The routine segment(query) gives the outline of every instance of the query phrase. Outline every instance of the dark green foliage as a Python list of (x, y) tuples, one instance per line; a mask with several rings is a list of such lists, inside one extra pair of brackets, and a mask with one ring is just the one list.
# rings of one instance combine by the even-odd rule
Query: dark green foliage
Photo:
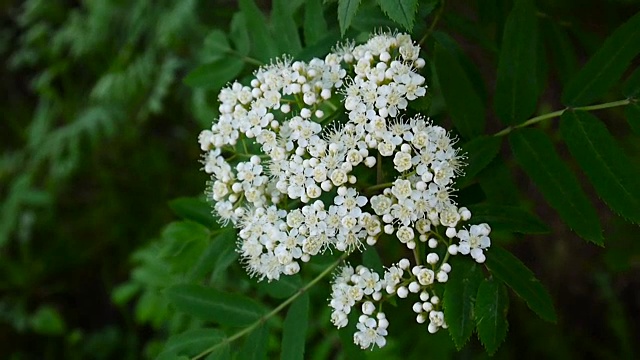
[(468, 164), (465, 168), (464, 173), (457, 181), (461, 188), (473, 180), (484, 168), (488, 166), (497, 155), (501, 145), (502, 138), (498, 137), (490, 136), (488, 137), (478, 137), (462, 145), (462, 154), (467, 158), (463, 161)]
[(549, 232), (549, 228), (539, 219), (534, 215), (520, 208), (506, 205), (488, 204), (478, 204), (468, 207), (472, 213), (472, 221), (475, 223), (489, 223), (493, 230), (515, 232), (525, 234), (543, 234)]
[(539, 130), (533, 129), (523, 129), (512, 133), (509, 137), (512, 150), (518, 162), (536, 185), (547, 201), (558, 213), (571, 229), (586, 240), (599, 245), (603, 244), (602, 232), (595, 209), (582, 190), (575, 176), (558, 156), (549, 138)]
[(619, 80), (631, 61), (640, 51), (640, 11), (612, 34), (568, 84), (563, 93), (562, 100), (565, 105), (572, 106), (588, 105), (593, 101), (601, 97)]
[(483, 278), (480, 266), (466, 259), (454, 258), (451, 262), (453, 269), (450, 278), (446, 283), (444, 297), (444, 310), (446, 319), (449, 326), (449, 332), (457, 349), (460, 350), (470, 338), (474, 328), (474, 318), (476, 318), (474, 310), (478, 288)]
[(492, 275), (506, 284), (527, 303), (530, 309), (543, 319), (552, 322), (557, 322), (557, 316), (551, 298), (540, 282), (535, 277), (533, 273), (519, 260), (513, 255), (500, 247), (493, 245), (487, 257), (486, 267), (490, 270)]
[[(295, 0), (222, 2), (188, 1), (25, 1), (0, 4), (3, 26), (0, 30), (3, 89), (1, 94), (0, 219), (0, 359), (190, 359), (201, 353), (201, 359), (382, 359), (482, 357), (486, 352), (506, 359), (529, 353), (548, 358), (631, 358), (638, 350), (633, 299), (639, 249), (637, 244), (640, 111), (640, 72), (637, 68), (640, 9), (632, 2), (611, 2), (595, 8), (576, 1), (562, 2), (483, 0), (472, 2), (397, 0)], [(304, 287), (336, 258), (334, 254), (310, 261), (299, 275), (270, 282), (248, 278), (237, 257), (237, 229), (223, 228), (211, 214), (211, 204), (202, 195), (206, 176), (200, 173), (197, 133), (218, 117), (217, 91), (233, 79), (245, 84), (250, 73), (284, 53), (303, 60), (324, 56), (344, 36), (362, 43), (371, 31), (411, 31), (427, 65), (420, 71), (429, 86), (427, 96), (409, 104), (409, 113), (420, 112), (454, 133), (467, 164), (456, 186), (464, 189), (450, 195), (460, 204), (470, 204), (471, 224), (488, 222), (493, 230), (485, 268), (460, 255), (451, 259), (453, 270), (443, 299), (449, 328), (431, 336), (416, 320), (409, 301), (393, 299), (382, 306), (390, 321), (387, 347), (368, 352), (353, 345), (356, 308), (346, 329), (337, 330), (330, 323), (328, 275), (310, 290)], [(412, 257), (390, 235), (347, 260), (375, 269), (379, 273), (400, 256)], [(582, 237), (600, 245), (606, 235), (606, 250), (574, 240), (564, 223)], [(304, 293), (265, 321), (262, 317), (291, 297)], [(518, 258), (496, 245), (505, 245), (534, 269), (542, 284)], [(509, 302), (507, 286), (525, 301)], [(482, 345), (467, 342), (474, 330)], [(510, 147), (502, 146), (502, 135), (509, 136)], [(417, 247), (423, 257), (428, 250), (422, 242)], [(562, 116), (549, 113), (570, 106)], [(597, 101), (612, 103), (585, 107)], [(544, 117), (524, 122), (538, 113)]]
[(212, 321), (222, 325), (239, 326), (246, 326), (258, 319), (265, 313), (261, 306), (250, 299), (237, 294), (230, 294), (198, 285), (179, 284), (171, 287), (166, 290), (167, 297), (178, 310), (203, 320)]
[(281, 348), (282, 346), (281, 360), (301, 360), (305, 358), (305, 350), (306, 336), (309, 320), (309, 295), (305, 294), (293, 302), (287, 313), (283, 326), (284, 327)]
[(217, 359), (229, 358), (229, 348), (228, 344), (222, 344), (226, 340), (224, 334), (220, 330), (203, 328), (186, 331), (181, 334), (173, 336), (167, 340), (167, 343), (162, 352), (158, 355), (157, 360), (165, 360), (174, 359), (179, 356), (187, 356), (192, 357), (213, 346), (220, 344), (216, 351)]
[(640, 174), (630, 161), (603, 124), (594, 116), (588, 113), (580, 111), (568, 111), (563, 114), (560, 123), (560, 129), (570, 151), (592, 183), (599, 195), (611, 209), (632, 222), (640, 224)]
[(412, 31), (414, 25), (416, 13), (418, 8), (418, 0), (377, 0), (378, 3), (382, 10), (390, 19), (399, 24), (405, 29), (410, 32)]
[(505, 26), (498, 66), (495, 99), (496, 113), (503, 123), (508, 125), (520, 123), (527, 119), (535, 110), (538, 96), (537, 57), (538, 36), (536, 10), (532, 0), (519, 0), (515, 2), (514, 8), (508, 18)]
[(255, 54), (256, 58), (264, 63), (268, 63), (270, 59), (274, 58), (279, 55), (276, 46), (268, 28), (264, 15), (256, 5), (254, 0), (240, 0), (239, 3), (240, 8), (243, 13), (251, 42), (252, 53)]
[(244, 342), (241, 350), (238, 355), (238, 359), (255, 360), (261, 360), (267, 358), (267, 343), (268, 339), (269, 329), (267, 324), (260, 324), (256, 329), (251, 332)]
[(632, 130), (635, 134), (640, 135), (640, 104), (630, 104), (625, 110), (625, 116), (628, 123)]
[(509, 300), (506, 288), (503, 283), (495, 279), (486, 279), (479, 285), (475, 308), (475, 312), (477, 331), (478, 337), (490, 355), (494, 354), (507, 335), (508, 324), (507, 319)]
[(465, 137), (469, 139), (480, 135), (484, 131), (485, 121), (485, 108), (480, 98), (474, 90), (472, 85), (458, 61), (449, 50), (447, 50), (439, 45), (436, 45), (435, 52), (435, 67), (440, 87), (449, 112), (454, 123), (459, 132)]
[(323, 38), (327, 31), (327, 24), (322, 13), (321, 0), (310, 0), (306, 2), (305, 9), (304, 31), (305, 43), (308, 46), (316, 43)]

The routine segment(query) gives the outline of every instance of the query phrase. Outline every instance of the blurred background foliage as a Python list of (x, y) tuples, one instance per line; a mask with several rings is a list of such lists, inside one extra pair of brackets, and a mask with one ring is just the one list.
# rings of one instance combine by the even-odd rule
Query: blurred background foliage
[[(0, 0), (1, 114), (0, 209), (0, 359), (125, 359), (154, 358), (162, 351), (169, 335), (192, 328), (197, 321), (174, 311), (162, 294), (167, 286), (180, 282), (200, 282), (250, 293), (272, 308), (305, 280), (297, 277), (272, 288), (248, 279), (228, 246), (235, 236), (211, 220), (207, 204), (200, 199), (207, 176), (199, 171), (197, 133), (216, 117), (216, 91), (229, 80), (250, 74), (259, 64), (285, 51), (303, 60), (326, 52), (340, 37), (336, 1), (291, 1), (259, 1), (254, 9), (249, 1), (157, 0), (122, 1)], [(607, 242), (604, 249), (587, 244), (568, 230), (503, 148), (501, 160), (492, 163), (458, 195), (469, 203), (480, 202), (479, 193), (502, 204), (518, 204), (536, 213), (551, 231), (543, 235), (516, 235), (506, 232), (495, 235), (499, 243), (508, 244), (550, 291), (560, 318), (557, 324), (546, 323), (534, 316), (522, 301), (512, 296), (507, 339), (495, 357), (593, 358), (632, 358), (638, 349), (640, 306), (640, 245), (635, 227), (612, 213), (589, 186), (585, 186), (598, 211)], [(559, 109), (561, 88), (612, 31), (640, 9), (636, 1), (545, 1), (536, 1), (541, 32), (541, 94), (537, 114)], [(483, 104), (491, 104), (502, 31), (513, 2), (507, 0), (482, 0), (474, 2), (449, 0), (431, 38), (451, 46)], [(328, 328), (327, 283), (312, 289), (310, 329), (307, 335), (308, 358), (423, 358), (473, 358), (486, 356), (475, 338), (458, 354), (444, 331), (432, 338), (413, 331), (415, 323), (408, 313), (406, 333), (396, 334), (385, 349), (371, 353), (354, 351), (348, 332)], [(636, 163), (640, 166), (640, 143), (623, 119), (620, 108), (597, 113)], [(398, 27), (370, 1), (364, 1), (346, 36), (360, 38), (379, 27)], [(267, 15), (273, 5), (272, 22), (305, 29), (305, 36), (285, 37), (250, 32), (263, 9)], [(437, 122), (450, 127), (436, 82), (424, 107)], [(433, 21), (439, 1), (423, 1), (413, 32), (423, 34)], [(270, 353), (277, 357), (282, 317), (268, 325), (277, 330), (266, 340)], [(487, 113), (488, 134), (503, 128), (491, 111)], [(540, 125), (559, 143), (557, 125), (551, 120)], [(310, 36), (309, 24), (325, 30), (323, 36)], [(309, 271), (319, 273), (328, 259), (320, 259)], [(433, 57), (433, 42), (426, 43), (426, 59)], [(204, 80), (197, 70), (213, 73), (217, 75)], [(276, 26), (271, 34), (287, 34)], [(561, 156), (569, 158), (560, 143)]]

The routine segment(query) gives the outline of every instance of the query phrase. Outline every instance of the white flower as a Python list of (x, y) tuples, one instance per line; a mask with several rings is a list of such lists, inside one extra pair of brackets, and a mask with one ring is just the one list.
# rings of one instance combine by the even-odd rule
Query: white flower
[(359, 318), (359, 322), (356, 326), (358, 330), (353, 337), (355, 344), (360, 346), (362, 349), (373, 348), (374, 345), (381, 347), (385, 346), (386, 342), (385, 336), (388, 334), (387, 330), (388, 323), (383, 313), (379, 313), (377, 317), (378, 319), (363, 315)]

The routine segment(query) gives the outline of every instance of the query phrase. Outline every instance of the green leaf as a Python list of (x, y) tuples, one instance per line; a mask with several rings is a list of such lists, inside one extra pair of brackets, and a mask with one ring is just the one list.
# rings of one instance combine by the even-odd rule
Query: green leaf
[(118, 286), (113, 290), (111, 294), (111, 298), (113, 303), (119, 306), (123, 306), (133, 298), (140, 290), (140, 284), (136, 282), (127, 282)]
[(157, 324), (162, 321), (163, 321), (168, 309), (167, 307), (167, 303), (164, 297), (160, 296), (157, 291), (149, 290), (144, 292), (137, 302), (135, 312), (136, 321), (140, 323), (148, 323)]
[(517, 124), (529, 117), (535, 110), (539, 93), (536, 73), (537, 69), (537, 58), (538, 40), (536, 10), (531, 0), (518, 0), (515, 4), (513, 9), (507, 20), (499, 58), (495, 96), (494, 101), (497, 115), (504, 124)]
[(640, 93), (640, 67), (638, 67), (629, 77), (626, 81), (623, 87), (623, 94), (629, 98), (633, 98), (637, 97)]
[(640, 135), (640, 105), (636, 103), (628, 105), (625, 109), (625, 117), (632, 130), (635, 134)]
[(169, 202), (169, 206), (176, 215), (186, 220), (190, 220), (205, 226), (210, 229), (219, 228), (219, 225), (212, 214), (211, 205), (204, 200), (193, 197), (180, 197)]
[(217, 29), (212, 31), (205, 37), (202, 50), (201, 49), (202, 60), (205, 62), (211, 62), (219, 59), (225, 56), (230, 52), (233, 51), (225, 33), (222, 31)]
[(377, 3), (385, 14), (391, 19), (404, 27), (407, 31), (412, 32), (418, 6), (418, 0), (378, 0)]
[(193, 284), (178, 284), (168, 288), (165, 293), (170, 302), (180, 311), (188, 314), (202, 320), (215, 322), (222, 325), (237, 326), (247, 326), (260, 318), (265, 312), (262, 306), (250, 298), (235, 294), (226, 293), (215, 289)]
[(178, 356), (184, 356), (193, 357), (212, 347), (217, 346), (213, 352), (217, 355), (216, 359), (229, 358), (229, 354), (230, 348), (225, 335), (222, 331), (215, 329), (202, 328), (200, 329), (192, 329), (169, 338), (162, 352), (158, 355), (157, 360), (172, 359)]
[(262, 324), (250, 333), (248, 337), (245, 341), (238, 355), (237, 359), (248, 360), (265, 360), (267, 353), (267, 343), (269, 331), (267, 324)]
[(563, 137), (571, 153), (590, 180), (599, 195), (611, 209), (632, 222), (640, 225), (640, 174), (608, 131), (605, 125), (590, 113), (581, 111), (566, 111), (561, 118), (560, 129)]
[[(199, 256), (206, 248), (209, 243), (210, 231), (204, 226), (194, 222), (188, 221), (172, 222), (166, 227), (162, 233), (162, 238), (166, 241), (167, 245), (162, 250), (161, 254), (163, 259), (167, 260), (173, 272), (183, 273), (189, 271), (193, 265), (193, 259)], [(157, 285), (162, 287), (162, 284)]]
[(361, 0), (339, 0), (338, 7), (338, 19), (341, 35), (344, 35), (346, 31), (350, 26), (353, 19), (358, 10)]
[(479, 172), (489, 165), (499, 152), (502, 140), (501, 137), (491, 136), (484, 136), (473, 139), (462, 146), (461, 153), (467, 158), (463, 161), (468, 165), (464, 169), (464, 174), (457, 179), (457, 183), (462, 187), (471, 182)]
[(512, 149), (517, 161), (528, 175), (535, 183), (547, 202), (555, 209), (566, 224), (580, 236), (586, 240), (599, 245), (603, 244), (602, 232), (596, 211), (582, 190), (575, 176), (558, 156), (550, 139), (541, 131), (537, 129), (522, 129), (511, 133), (509, 137)]
[(248, 55), (251, 49), (251, 42), (247, 25), (244, 14), (242, 12), (238, 12), (232, 16), (230, 27), (230, 37), (234, 44), (239, 54), (243, 56)]
[(314, 44), (321, 40), (327, 33), (328, 29), (320, 0), (307, 0), (305, 5), (304, 24), (304, 37), (306, 46)]
[(291, 54), (296, 55), (302, 48), (297, 26), (294, 19), (294, 13), (297, 9), (290, 0), (274, 0), (272, 6), (271, 21), (275, 36), (274, 37), (281, 53)]
[(482, 272), (477, 264), (469, 258), (454, 258), (450, 261), (453, 270), (450, 277), (445, 286), (444, 299), (444, 308), (445, 318), (448, 325), (449, 332), (457, 349), (460, 350), (469, 339), (473, 331), (474, 325), (474, 310), (476, 295), (480, 284), (483, 278)]
[(473, 91), (477, 94), (486, 109), (487, 100), (488, 96), (484, 79), (482, 75), (475, 64), (475, 61), (471, 59), (466, 54), (458, 42), (448, 34), (438, 31), (434, 31), (431, 36), (445, 49), (457, 59), (464, 72), (465, 75), (473, 87)]
[(494, 203), (513, 205), (520, 204), (521, 197), (514, 178), (509, 167), (505, 163), (501, 156), (497, 156), (487, 167), (478, 174), (478, 182), (487, 199)]
[(549, 232), (549, 228), (536, 216), (518, 207), (505, 205), (487, 204), (476, 204), (468, 207), (472, 214), (471, 222), (476, 223), (488, 223), (493, 230), (497, 230), (521, 233), (524, 234), (543, 234)]
[(528, 307), (544, 320), (555, 323), (557, 319), (556, 313), (551, 298), (541, 283), (535, 277), (531, 270), (524, 265), (521, 261), (506, 250), (498, 246), (494, 245), (487, 251), (486, 258), (486, 266), (496, 278), (507, 284), (519, 296), (527, 303)]
[(485, 108), (480, 98), (474, 90), (472, 85), (458, 61), (450, 52), (439, 45), (435, 46), (435, 67), (442, 94), (446, 103), (448, 111), (452, 118), (454, 124), (462, 136), (469, 139), (477, 136), (483, 133), (485, 125)]
[(475, 308), (477, 334), (479, 339), (483, 344), (489, 355), (493, 355), (505, 338), (508, 327), (507, 316), (509, 300), (506, 288), (503, 283), (492, 279), (485, 279), (480, 285), (478, 291)]
[(262, 62), (267, 63), (278, 55), (276, 46), (267, 26), (264, 15), (253, 0), (239, 0), (239, 6), (244, 16), (248, 28), (249, 38), (250, 36), (253, 52), (257, 59), (261, 60)]
[(362, 254), (362, 263), (366, 268), (372, 269), (380, 274), (384, 272), (384, 266), (375, 246), (367, 246)]
[(234, 79), (241, 71), (244, 67), (244, 62), (236, 57), (225, 57), (215, 61), (199, 66), (188, 74), (184, 79), (184, 83), (189, 86), (194, 87), (214, 89), (220, 89), (228, 82)]
[(49, 305), (43, 305), (29, 318), (30, 325), (34, 332), (38, 334), (51, 336), (56, 335), (60, 335), (64, 333), (66, 329), (66, 326), (63, 318), (56, 309)]
[(614, 32), (603, 44), (569, 83), (562, 94), (562, 103), (568, 106), (578, 106), (587, 105), (604, 95), (618, 81), (633, 59), (640, 51), (640, 11), (624, 24), (617, 28)]
[(300, 360), (304, 359), (306, 336), (309, 318), (309, 294), (304, 294), (293, 302), (287, 313), (283, 326), (282, 350), (281, 357), (282, 360)]
[(277, 299), (284, 299), (289, 297), (302, 288), (302, 280), (298, 273), (295, 275), (281, 276), (278, 281), (266, 282), (263, 281), (258, 283), (258, 287), (265, 291), (270, 296)]
[[(225, 228), (218, 233), (211, 242), (205, 251), (199, 256), (194, 265), (192, 265), (191, 270), (188, 276), (188, 281), (194, 281), (203, 278), (207, 273), (212, 272), (218, 273), (224, 270), (229, 263), (237, 258), (236, 245), (236, 233), (235, 229), (229, 228)], [(227, 259), (231, 257), (230, 261)]]
[(578, 68), (578, 62), (574, 46), (565, 29), (554, 20), (549, 19), (541, 28), (544, 34), (548, 49), (547, 52), (552, 58), (555, 65), (556, 74), (560, 79), (563, 85), (566, 85), (567, 83), (576, 72)]

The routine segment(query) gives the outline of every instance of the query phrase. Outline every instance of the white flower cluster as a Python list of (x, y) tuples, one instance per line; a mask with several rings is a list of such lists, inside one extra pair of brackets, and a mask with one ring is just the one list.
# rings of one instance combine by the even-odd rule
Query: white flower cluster
[[(485, 260), (484, 252), (490, 245), (488, 224), (473, 225), (468, 229), (457, 229), (459, 224), (472, 218), (469, 210), (456, 204), (451, 196), (453, 180), (461, 171), (461, 159), (447, 131), (420, 116), (403, 117), (409, 102), (426, 94), (425, 78), (416, 72), (426, 64), (419, 56), (419, 49), (407, 34), (378, 34), (362, 45), (345, 44), (324, 58), (303, 62), (285, 58), (259, 69), (249, 85), (234, 83), (220, 92), (220, 119), (198, 137), (204, 156), (204, 170), (212, 176), (208, 194), (215, 203), (215, 212), (222, 222), (232, 222), (239, 230), (238, 250), (249, 274), (260, 279), (277, 280), (282, 275), (297, 274), (301, 263), (329, 248), (349, 252), (376, 244), (383, 236), (394, 237), (414, 253), (421, 241), (433, 250), (424, 258), (417, 253), (414, 267), (406, 258), (387, 269), (382, 276), (364, 267), (344, 267), (334, 281), (330, 305), (333, 309), (332, 322), (338, 327), (346, 326), (352, 306), (362, 304), (354, 342), (362, 347), (384, 346), (388, 323), (384, 313), (374, 307), (374, 302), (383, 302), (390, 296), (407, 297), (409, 293), (419, 294), (421, 300), (417, 321), (429, 322), (428, 328), (431, 333), (447, 326), (432, 285), (447, 281), (451, 267), (446, 261), (451, 254), (470, 254), (478, 263)], [(366, 180), (371, 173), (378, 175), (377, 181)]]

